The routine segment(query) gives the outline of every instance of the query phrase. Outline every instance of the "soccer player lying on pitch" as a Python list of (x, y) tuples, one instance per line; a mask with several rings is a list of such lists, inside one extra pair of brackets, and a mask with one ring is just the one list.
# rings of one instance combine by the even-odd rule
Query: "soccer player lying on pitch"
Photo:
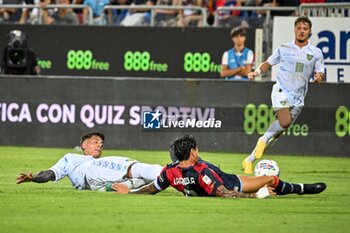
[[(199, 161), (198, 150), (197, 144), (195, 138), (190, 135), (185, 135), (175, 140), (173, 144), (174, 150), (174, 154), (179, 161), (168, 165), (164, 167), (157, 179), (153, 182), (138, 189), (131, 189), (124, 185), (119, 183), (114, 183), (111, 188), (118, 193), (127, 194), (125, 193), (146, 194), (155, 194), (171, 186), (188, 196), (212, 196), (238, 198), (264, 198), (270, 195), (284, 195), (293, 193), (300, 194), (316, 194), (326, 190), (326, 184), (322, 183), (308, 184), (294, 184), (282, 181), (276, 176), (269, 176), (253, 177), (232, 175), (224, 173), (218, 168), (213, 165), (203, 161)], [(214, 169), (219, 170), (220, 175), (214, 171), (211, 167), (215, 167)]]
[(75, 189), (84, 189), (102, 191), (109, 191), (113, 182), (122, 182), (130, 188), (137, 188), (149, 183), (156, 179), (162, 168), (159, 164), (149, 164), (141, 163), (135, 160), (126, 157), (112, 156), (101, 158), (105, 138), (103, 134), (97, 132), (83, 135), (80, 142), (81, 148), (84, 155), (69, 153), (63, 156), (57, 163), (47, 170), (43, 171), (33, 175), (32, 172), (26, 173), (21, 173), (16, 180), (17, 184), (28, 182), (45, 183), (49, 181), (58, 181), (67, 176)]

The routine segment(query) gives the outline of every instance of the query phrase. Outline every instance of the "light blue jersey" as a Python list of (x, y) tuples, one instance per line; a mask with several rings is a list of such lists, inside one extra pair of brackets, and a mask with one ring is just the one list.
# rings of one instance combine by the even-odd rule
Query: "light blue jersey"
[[(127, 157), (113, 156), (108, 156), (110, 157), (105, 157), (94, 160), (90, 165), (87, 171), (86, 176), (86, 180), (90, 189), (93, 190), (105, 191), (105, 184), (108, 182), (120, 182), (124, 181), (129, 178), (127, 176), (130, 167), (134, 164), (139, 162), (133, 159)], [(143, 177), (138, 177), (141, 178)]]
[(83, 1), (84, 5), (88, 6), (92, 9), (94, 18), (97, 17), (101, 16), (102, 13), (105, 6), (109, 4), (109, 0), (85, 0)]
[(304, 106), (304, 99), (308, 89), (308, 82), (315, 72), (320, 72), (324, 73), (324, 60), (323, 55), (320, 49), (315, 46), (311, 45), (310, 42), (302, 48), (298, 47), (294, 41), (282, 45), (276, 49), (274, 53), (269, 57), (267, 61), (270, 65), (274, 65), (280, 63), (278, 74), (276, 78), (276, 86), (284, 91), (289, 97), (292, 101), (294, 106)]
[[(227, 51), (223, 54), (221, 64), (224, 65), (228, 66), (228, 69), (234, 69), (248, 65), (253, 65), (254, 63), (254, 52), (246, 47), (241, 51), (239, 52), (233, 48)], [(232, 76), (224, 78), (227, 80), (244, 80), (248, 81), (248, 77), (247, 76), (234, 75)]]
[(48, 170), (52, 170), (55, 174), (56, 180), (54, 181), (58, 181), (62, 179), (67, 176), (70, 180), (72, 184), (72, 186), (76, 189), (85, 189), (85, 177), (87, 170), (95, 159), (91, 156), (77, 154), (71, 153), (67, 153), (69, 154), (64, 155), (56, 164)]
[(138, 163), (138, 161), (125, 157), (115, 156), (105, 157), (96, 159), (91, 156), (83, 155), (72, 153), (68, 153), (61, 158), (56, 164), (49, 169), (55, 173), (56, 181), (60, 180), (67, 176), (71, 180), (72, 186), (76, 189), (87, 189), (104, 191), (104, 189), (106, 182), (110, 182), (123, 181), (127, 178), (127, 174), (130, 166), (133, 164)]

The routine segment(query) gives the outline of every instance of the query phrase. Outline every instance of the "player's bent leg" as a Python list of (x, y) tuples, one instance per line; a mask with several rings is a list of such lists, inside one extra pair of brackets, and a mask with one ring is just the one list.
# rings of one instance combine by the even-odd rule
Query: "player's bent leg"
[(160, 165), (156, 164), (154, 164), (138, 163), (140, 162), (133, 164), (130, 169), (131, 175), (132, 177), (130, 178), (141, 178), (153, 181), (153, 180), (157, 179), (157, 178), (163, 168)]
[(275, 142), (282, 136), (284, 131), (282, 131), (275, 136), (269, 140), (268, 141), (266, 145), (265, 151), (266, 151), (271, 147), (272, 147)]
[(283, 109), (279, 109), (276, 113), (277, 118), (281, 127), (285, 129), (289, 127), (289, 126), (292, 122), (292, 116), (290, 108), (281, 108)]
[(253, 172), (253, 162), (257, 159), (261, 159), (263, 155), (267, 148), (271, 147), (271, 146), (282, 134), (285, 129), (280, 124), (278, 120), (275, 120), (269, 127), (263, 136), (259, 138), (255, 147), (251, 154), (242, 162), (244, 173), (248, 174), (252, 174)]
[(278, 177), (274, 176), (265, 176), (255, 177), (243, 176), (239, 176), (240, 179), (242, 183), (242, 189), (241, 187), (242, 192), (250, 193), (252, 192), (256, 192), (261, 188), (267, 185), (269, 187), (275, 187), (276, 184), (278, 184)]

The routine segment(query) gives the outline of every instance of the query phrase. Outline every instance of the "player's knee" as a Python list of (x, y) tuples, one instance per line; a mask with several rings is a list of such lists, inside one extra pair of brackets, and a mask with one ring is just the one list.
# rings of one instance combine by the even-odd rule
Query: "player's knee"
[(279, 119), (279, 123), (281, 127), (285, 128), (285, 129), (289, 127), (292, 122), (292, 121), (291, 117), (285, 117), (287, 118), (283, 118)]

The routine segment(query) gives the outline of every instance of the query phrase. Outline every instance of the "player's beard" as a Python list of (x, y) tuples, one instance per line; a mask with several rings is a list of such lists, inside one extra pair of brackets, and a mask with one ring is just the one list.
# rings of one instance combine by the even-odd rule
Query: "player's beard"
[(307, 39), (298, 39), (296, 40), (300, 43), (304, 43)]
[(301, 39), (300, 38), (296, 38), (296, 39), (298, 42), (299, 43), (305, 43), (308, 39), (309, 38), (305, 36), (301, 36), (300, 35)]
[(308, 40), (309, 36), (302, 35), (298, 36), (302, 38), (302, 39), (297, 38), (295, 39), (299, 42), (297, 43), (304, 43)]

